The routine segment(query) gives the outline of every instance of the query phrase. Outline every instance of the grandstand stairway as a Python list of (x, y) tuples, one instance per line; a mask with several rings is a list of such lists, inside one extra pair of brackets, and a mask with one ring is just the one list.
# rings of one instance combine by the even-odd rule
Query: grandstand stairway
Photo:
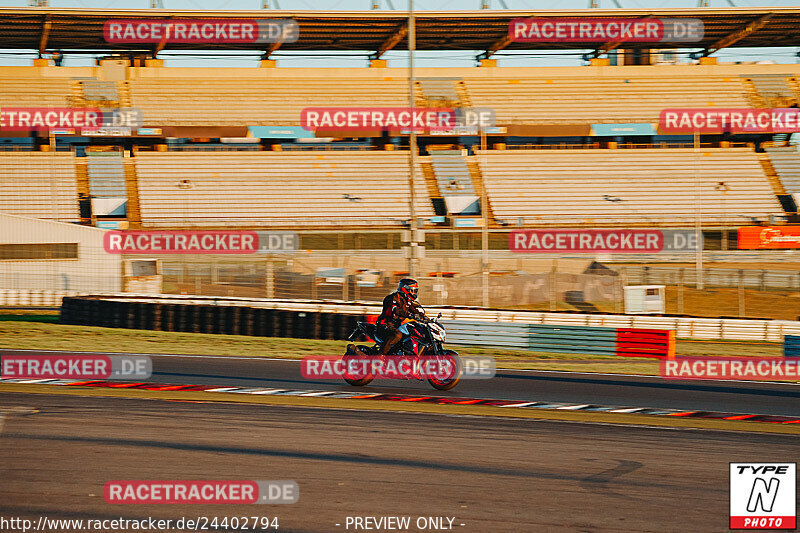
[(447, 212), (443, 197), (442, 197), (433, 167), (432, 163), (429, 158), (421, 158), (420, 165), (426, 185), (429, 197), (433, 205), (434, 211), (437, 216), (446, 216)]
[(124, 217), (126, 213), (127, 192), (125, 180), (125, 173), (122, 152), (110, 151), (87, 151), (86, 156), (90, 195), (92, 199), (92, 216), (102, 215)]
[(778, 183), (780, 190), (777, 194), (794, 193), (800, 193), (800, 153), (794, 145), (789, 147), (774, 147), (766, 149), (766, 154), (761, 154), (771, 165), (774, 169), (775, 176), (779, 178)]
[(123, 108), (129, 108), (133, 107), (130, 86), (128, 81), (118, 82), (119, 105)]
[(125, 157), (123, 164), (125, 183), (127, 194), (127, 218), (130, 229), (141, 229), (141, 212), (139, 198), (139, 188), (136, 167), (136, 161), (135, 157)]
[(75, 158), (75, 170), (77, 194), (78, 199), (81, 224), (91, 224), (91, 205), (88, 166), (88, 162), (85, 157)]
[(430, 152), (431, 161), (439, 190), (444, 198), (448, 213), (452, 215), (480, 215), (480, 199), (473, 186), (471, 174), (461, 150), (437, 150)]
[(776, 74), (755, 74), (747, 77), (751, 82), (753, 87), (763, 103), (760, 107), (777, 108), (788, 107), (797, 103), (797, 99), (790, 86), (786, 75)]
[(71, 86), (70, 99), (71, 104), (76, 107), (95, 107), (103, 109), (110, 109), (121, 107), (118, 89), (116, 82), (110, 81), (101, 81), (94, 78), (73, 78)]
[(116, 82), (112, 81), (101, 81), (92, 79), (82, 80), (81, 84), (85, 101), (90, 105), (94, 105), (103, 108), (113, 108), (120, 107), (120, 99)]
[(742, 76), (741, 79), (745, 97), (750, 107), (755, 108), (766, 108), (766, 103), (763, 98), (759, 93), (752, 79)]
[(73, 80), (70, 82), (69, 93), (67, 97), (68, 106), (73, 107), (86, 107), (86, 102), (84, 97), (83, 90), (82, 86), (79, 80)]
[(454, 107), (452, 106), (462, 107), (459, 95), (456, 90), (454, 82), (459, 80), (451, 78), (420, 78), (418, 82), (421, 89), (427, 106), (430, 107)]
[(464, 81), (459, 79), (455, 84), (455, 89), (461, 103), (461, 107), (472, 107), (472, 102), (468, 91), (466, 85)]
[[(800, 206), (800, 153), (795, 145), (786, 147), (775, 147), (767, 148), (765, 154), (758, 154), (770, 167), (777, 183), (779, 199), (787, 212), (797, 212), (798, 206)], [(791, 201), (787, 198), (784, 196), (791, 196)]]
[(800, 102), (800, 83), (796, 77), (787, 77), (787, 83), (796, 101)]
[[(475, 157), (467, 158), (466, 162), (476, 193), (480, 199), (484, 193), (485, 181), (479, 165)], [(490, 225), (495, 221), (491, 198), (487, 195), (486, 204), (486, 217)]]

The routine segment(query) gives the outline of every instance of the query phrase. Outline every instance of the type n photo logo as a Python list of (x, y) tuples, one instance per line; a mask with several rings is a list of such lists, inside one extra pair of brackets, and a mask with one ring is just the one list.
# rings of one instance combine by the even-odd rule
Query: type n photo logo
[(793, 530), (796, 526), (796, 463), (730, 463), (730, 529), (786, 529)]

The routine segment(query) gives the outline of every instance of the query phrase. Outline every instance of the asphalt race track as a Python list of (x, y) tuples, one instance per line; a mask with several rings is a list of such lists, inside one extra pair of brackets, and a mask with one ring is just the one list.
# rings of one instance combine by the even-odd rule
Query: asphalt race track
[[(4, 393), (0, 393), (0, 407), (16, 406), (39, 409), (38, 414), (6, 415), (0, 438), (0, 516), (33, 519), (128, 519), (197, 517), (278, 516), (281, 532), (344, 532), (346, 516), (444, 516), (454, 518), (454, 531), (462, 533), (640, 531), (727, 531), (729, 461), (794, 461), (800, 454), (797, 436), (638, 427), (482, 417), (318, 409), (296, 407)], [(109, 505), (103, 501), (103, 484), (115, 479), (293, 479), (300, 485), (300, 502), (290, 505)]]
[[(420, 381), (378, 380), (359, 390), (393, 394), (425, 392), (424, 395), (517, 400), (586, 403), (627, 407), (643, 407), (794, 416), (800, 415), (800, 386), (793, 384), (742, 382), (678, 381), (649, 377), (538, 371), (520, 371), (498, 370), (497, 377), (487, 380), (463, 380), (454, 390), (441, 392)], [(300, 376), (299, 361), (244, 357), (153, 355), (153, 376), (149, 381), (163, 383), (232, 386), (272, 387), (276, 388), (354, 391), (345, 382), (308, 380)], [(18, 353), (32, 354), (41, 353), (55, 354), (59, 352), (0, 350), (0, 355)]]

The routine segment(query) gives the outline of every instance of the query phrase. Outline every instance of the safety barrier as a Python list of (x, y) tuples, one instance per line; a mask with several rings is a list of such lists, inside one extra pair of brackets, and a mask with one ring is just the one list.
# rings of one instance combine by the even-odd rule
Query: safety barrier
[[(500, 324), (513, 323), (642, 329), (674, 330), (678, 338), (717, 340), (746, 340), (782, 342), (785, 335), (800, 335), (800, 322), (775, 320), (683, 317), (543, 312), (533, 311), (497, 310), (463, 307), (459, 308), (428, 306), (429, 313), (441, 312), (445, 320), (492, 322)], [(85, 297), (90, 299), (102, 298), (110, 301), (188, 305), (239, 306), (311, 313), (322, 313), (356, 315), (378, 314), (382, 310), (377, 302), (356, 302), (309, 300), (272, 299), (170, 295), (149, 296), (143, 295), (116, 294), (112, 295)]]
[(367, 319), (365, 315), (298, 311), (237, 306), (227, 306), (132, 302), (84, 298), (64, 297), (61, 311), (61, 323), (79, 325), (200, 333), (338, 340), (346, 339), (358, 321)]
[(536, 324), (502, 323), (493, 323), (478, 321), (464, 321), (442, 320), (447, 332), (448, 342), (456, 344), (525, 349), (533, 351), (590, 355), (615, 355), (627, 357), (670, 357), (675, 355), (675, 330), (636, 329), (622, 328), (574, 326), (559, 326)]
[(786, 335), (784, 338), (784, 342), (783, 346), (784, 350), (784, 357), (796, 357), (800, 358), (800, 336), (790, 335)]

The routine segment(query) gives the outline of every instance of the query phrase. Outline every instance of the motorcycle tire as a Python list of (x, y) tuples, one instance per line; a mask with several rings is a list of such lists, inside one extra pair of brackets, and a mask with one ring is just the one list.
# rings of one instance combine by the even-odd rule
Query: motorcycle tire
[(428, 381), (432, 387), (438, 390), (442, 390), (443, 391), (452, 389), (460, 382), (460, 378), (463, 367), (461, 360), (457, 352), (450, 350), (444, 350), (444, 356), (450, 356), (450, 358), (455, 364), (456, 369), (455, 373), (455, 377), (443, 379), (429, 378)]

